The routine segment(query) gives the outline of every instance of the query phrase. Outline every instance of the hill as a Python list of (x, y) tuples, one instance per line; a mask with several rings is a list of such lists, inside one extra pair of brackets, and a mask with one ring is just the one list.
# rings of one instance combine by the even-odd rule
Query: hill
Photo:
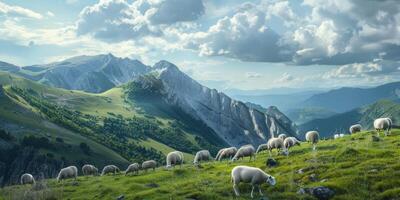
[(319, 130), (323, 137), (332, 137), (334, 133), (347, 133), (350, 126), (354, 124), (359, 123), (365, 128), (369, 129), (373, 128), (371, 122), (375, 119), (381, 117), (390, 117), (395, 125), (400, 122), (400, 104), (389, 100), (380, 100), (370, 105), (355, 109), (354, 110), (338, 114), (332, 116), (327, 118), (313, 120), (299, 126), (299, 130), (304, 133), (305, 131), (312, 130)]
[(299, 105), (299, 107), (318, 107), (322, 108), (336, 112), (344, 112), (361, 107), (366, 105), (371, 104), (381, 99), (387, 99), (395, 101), (398, 101), (400, 96), (400, 82), (394, 82), (371, 88), (348, 88), (348, 87), (332, 90), (324, 93), (316, 94), (312, 96)]
[[(230, 170), (237, 165), (248, 165), (262, 168), (266, 172), (276, 177), (278, 183), (274, 186), (262, 186), (265, 195), (270, 199), (316, 199), (308, 195), (297, 194), (298, 189), (320, 186), (324, 186), (334, 191), (335, 195), (332, 199), (351, 199), (355, 200), (374, 199), (380, 200), (400, 198), (400, 175), (398, 171), (400, 167), (398, 160), (400, 153), (398, 146), (400, 146), (400, 130), (393, 130), (392, 136), (384, 137), (378, 142), (372, 141), (371, 135), (375, 132), (368, 131), (359, 133), (336, 140), (323, 140), (318, 145), (317, 151), (312, 151), (310, 144), (304, 143), (293, 148), (289, 157), (280, 155), (274, 157), (278, 162), (277, 167), (266, 167), (265, 163), (268, 153), (263, 153), (257, 157), (256, 161), (248, 162), (247, 159), (230, 164), (223, 162), (219, 163), (215, 162), (205, 163), (202, 168), (196, 169), (190, 164), (185, 165), (180, 169), (166, 170), (160, 167), (154, 172), (150, 171), (146, 173), (142, 172), (136, 176), (125, 176), (121, 175), (97, 177), (80, 177), (75, 185), (71, 179), (63, 183), (56, 183), (53, 179), (40, 182), (45, 189), (33, 190), (28, 186), (14, 186), (3, 188), (0, 192), (4, 199), (19, 199), (23, 195), (34, 196), (38, 195), (50, 199), (115, 199), (121, 195), (128, 199), (234, 199), (230, 177)], [(241, 197), (236, 199), (249, 199), (251, 188), (249, 184), (240, 184)]]

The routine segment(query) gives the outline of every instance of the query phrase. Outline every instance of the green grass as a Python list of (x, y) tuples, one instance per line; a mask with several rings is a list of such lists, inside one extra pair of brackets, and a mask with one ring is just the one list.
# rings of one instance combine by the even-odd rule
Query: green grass
[[(256, 162), (250, 162), (246, 159), (232, 164), (226, 162), (216, 163), (212, 162), (203, 164), (203, 168), (197, 169), (190, 164), (184, 165), (182, 169), (165, 170), (162, 166), (154, 172), (150, 171), (146, 173), (142, 172), (137, 176), (126, 177), (122, 175), (99, 177), (78, 177), (78, 186), (72, 185), (73, 180), (68, 180), (63, 184), (57, 183), (53, 180), (46, 180), (48, 188), (48, 195), (57, 199), (114, 199), (122, 194), (128, 199), (234, 199), (232, 185), (230, 181), (230, 172), (233, 167), (239, 165), (246, 165), (259, 167), (277, 178), (277, 184), (273, 186), (262, 185), (262, 189), (269, 199), (314, 199), (309, 196), (303, 196), (296, 194), (300, 187), (325, 186), (333, 189), (336, 193), (333, 199), (350, 199), (354, 200), (373, 199), (400, 199), (400, 129), (392, 130), (392, 136), (384, 137), (378, 142), (373, 142), (371, 136), (374, 132), (368, 131), (349, 136), (336, 140), (321, 141), (317, 147), (317, 151), (312, 151), (310, 144), (304, 143), (292, 149), (289, 157), (273, 154), (274, 158), (279, 162), (279, 166), (272, 168), (265, 167), (265, 163), (268, 153), (258, 154)], [(30, 186), (13, 186), (4, 188), (0, 192), (4, 199), (12, 199), (14, 195), (18, 195), (30, 190)], [(249, 184), (240, 184), (240, 190), (242, 194), (241, 199), (249, 199), (250, 188)], [(318, 181), (313, 183), (308, 177), (312, 174), (316, 174)], [(304, 173), (297, 173), (298, 169), (303, 169)]]
[[(141, 145), (148, 148), (152, 148), (156, 149), (160, 151), (165, 155), (172, 151), (174, 151), (176, 150), (166, 145), (156, 141), (150, 138), (146, 140), (140, 140), (139, 143)], [(194, 156), (194, 155), (186, 153), (184, 153), (185, 160), (193, 160)]]

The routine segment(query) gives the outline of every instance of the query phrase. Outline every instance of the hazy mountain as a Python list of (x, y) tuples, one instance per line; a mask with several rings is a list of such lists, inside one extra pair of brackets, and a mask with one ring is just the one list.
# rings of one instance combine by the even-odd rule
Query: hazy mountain
[(79, 90), (96, 93), (103, 92), (116, 86), (126, 83), (130, 81), (139, 75), (145, 74), (149, 71), (149, 67), (137, 60), (132, 60), (128, 58), (120, 58), (116, 57), (111, 54), (106, 55), (88, 56), (81, 56), (75, 57), (59, 62), (52, 63), (44, 65), (37, 65), (21, 67), (17, 67), (9, 64), (0, 63), (0, 70), (11, 72), (47, 85), (66, 89)]
[(299, 126), (300, 131), (303, 133), (310, 130), (318, 130), (322, 137), (332, 137), (336, 133), (347, 133), (350, 126), (354, 124), (359, 123), (363, 126), (364, 129), (372, 129), (374, 119), (381, 117), (389, 117), (392, 119), (394, 124), (398, 126), (400, 121), (400, 104), (389, 100), (381, 100), (370, 105), (362, 107), (346, 112), (334, 115), (330, 117), (322, 119), (316, 119), (308, 122)]
[(377, 101), (380, 99), (387, 99), (391, 100), (398, 101), (400, 97), (400, 82), (394, 82), (371, 88), (352, 88), (346, 87), (329, 91), (324, 93), (316, 94), (301, 103), (300, 107), (319, 107), (335, 112), (343, 112), (351, 110)]
[(285, 112), (290, 119), (297, 124), (300, 125), (315, 119), (320, 119), (329, 117), (336, 114), (338, 114), (334, 112), (323, 108), (315, 107), (305, 107), (307, 108), (290, 109)]

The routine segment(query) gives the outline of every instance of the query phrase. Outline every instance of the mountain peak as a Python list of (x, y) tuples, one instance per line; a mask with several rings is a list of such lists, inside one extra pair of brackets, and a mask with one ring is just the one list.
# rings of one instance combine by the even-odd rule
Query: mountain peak
[(154, 63), (153, 69), (159, 70), (168, 69), (178, 69), (178, 67), (172, 63), (168, 61), (164, 60), (162, 60), (160, 61), (155, 64)]

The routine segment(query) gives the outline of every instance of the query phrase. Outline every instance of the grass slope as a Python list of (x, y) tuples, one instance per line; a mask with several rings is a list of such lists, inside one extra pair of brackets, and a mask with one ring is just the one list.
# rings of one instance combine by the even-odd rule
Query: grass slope
[[(78, 184), (72, 184), (73, 180), (68, 180), (63, 184), (57, 183), (53, 180), (44, 180), (47, 186), (45, 190), (35, 191), (31, 190), (29, 186), (15, 186), (3, 188), (0, 193), (4, 199), (17, 199), (24, 194), (28, 194), (32, 196), (39, 194), (44, 198), (55, 199), (114, 199), (123, 194), (127, 199), (234, 199), (230, 177), (230, 170), (237, 165), (249, 165), (261, 168), (277, 178), (277, 185), (273, 186), (262, 185), (262, 189), (269, 199), (314, 199), (310, 196), (295, 194), (300, 187), (325, 186), (333, 189), (336, 193), (333, 199), (350, 199), (354, 200), (375, 199), (400, 199), (400, 164), (399, 160), (400, 152), (400, 129), (394, 129), (391, 136), (380, 138), (383, 140), (376, 142), (372, 141), (371, 136), (375, 132), (367, 131), (349, 136), (336, 140), (329, 140), (321, 141), (318, 145), (317, 151), (312, 151), (310, 144), (302, 143), (300, 147), (293, 148), (289, 157), (281, 156), (274, 156), (279, 163), (278, 167), (268, 168), (264, 166), (268, 154), (264, 153), (258, 156), (256, 162), (241, 161), (231, 164), (226, 162), (216, 163), (205, 163), (201, 169), (196, 169), (191, 165), (184, 165), (182, 169), (177, 168), (169, 171), (159, 168), (154, 172), (141, 173), (137, 176), (125, 176), (121, 175), (100, 177), (78, 177)], [(242, 194), (241, 199), (248, 199), (251, 188), (248, 184), (240, 184), (240, 190)], [(310, 180), (310, 174), (315, 174), (317, 178), (316, 183)], [(296, 173), (300, 169), (304, 170), (302, 174)]]

